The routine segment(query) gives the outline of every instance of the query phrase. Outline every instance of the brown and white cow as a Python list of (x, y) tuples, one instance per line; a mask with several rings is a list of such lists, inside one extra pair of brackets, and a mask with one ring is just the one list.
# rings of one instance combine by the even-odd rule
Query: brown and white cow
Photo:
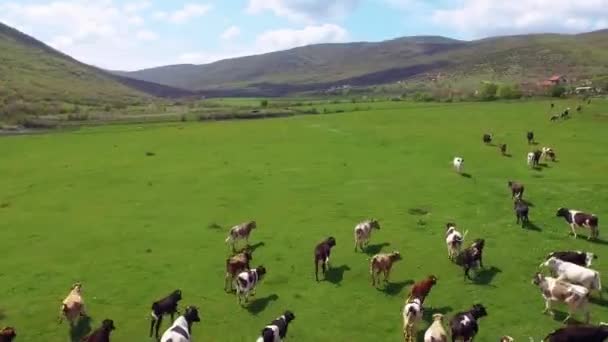
[(597, 239), (599, 236), (598, 217), (595, 215), (576, 210), (565, 208), (559, 208), (556, 213), (556, 217), (563, 217), (567, 221), (571, 228), (571, 231), (575, 238), (577, 238), (576, 228), (588, 228), (591, 232), (588, 238), (589, 240), (593, 239)]
[(426, 331), (424, 335), (424, 342), (448, 342), (447, 333), (443, 325), (444, 315), (439, 313), (437, 313), (432, 316), (434, 322), (430, 326)]
[(545, 309), (543, 313), (548, 313), (553, 316), (554, 314), (551, 308), (551, 304), (555, 302), (562, 302), (568, 305), (568, 316), (564, 319), (564, 323), (569, 320), (575, 311), (584, 311), (586, 323), (588, 323), (590, 319), (590, 314), (588, 310), (589, 294), (589, 290), (583, 286), (570, 284), (570, 283), (550, 277), (545, 277), (540, 273), (536, 273), (532, 281), (541, 291), (542, 295), (545, 300)]
[(423, 316), (423, 309), (421, 301), (417, 297), (407, 301), (405, 305), (402, 313), (403, 319), (403, 333), (405, 342), (414, 342), (416, 338), (417, 327)]
[(242, 272), (250, 269), (250, 261), (253, 259), (251, 250), (245, 248), (245, 250), (226, 259), (225, 289), (225, 290), (230, 291), (232, 290), (232, 285), (236, 276)]
[(233, 251), (235, 251), (235, 245), (238, 240), (245, 240), (248, 246), (250, 241), (248, 241), (251, 231), (257, 227), (256, 221), (249, 221), (235, 226), (230, 229), (229, 234), (225, 241), (227, 243), (231, 245)]
[(542, 147), (541, 152), (542, 152), (542, 156), (541, 154), (542, 159), (546, 161), (548, 159), (554, 162), (556, 161), (556, 154), (554, 150), (552, 148), (548, 147)]
[(356, 252), (358, 246), (363, 252), (363, 248), (367, 246), (371, 238), (372, 232), (373, 229), (379, 230), (380, 226), (378, 220), (374, 219), (370, 219), (357, 224), (354, 230), (355, 250)]
[(61, 323), (64, 317), (68, 320), (71, 326), (73, 326), (76, 320), (82, 316), (86, 316), (84, 308), (84, 301), (82, 297), (82, 283), (75, 283), (72, 287), (70, 292), (63, 301), (62, 303), (59, 322)]
[(370, 260), (370, 271), (372, 286), (376, 286), (377, 283), (380, 284), (380, 280), (379, 277), (380, 273), (384, 273), (384, 282), (386, 283), (389, 281), (390, 273), (393, 263), (402, 259), (401, 255), (398, 251), (394, 251), (391, 253), (382, 253), (374, 255)]

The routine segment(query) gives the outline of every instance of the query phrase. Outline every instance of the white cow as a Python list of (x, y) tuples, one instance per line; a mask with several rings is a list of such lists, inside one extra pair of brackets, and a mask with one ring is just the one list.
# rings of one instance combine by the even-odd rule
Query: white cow
[(375, 229), (379, 230), (380, 226), (378, 220), (373, 219), (367, 220), (356, 225), (354, 229), (355, 251), (357, 251), (358, 246), (363, 252), (363, 248), (368, 245), (372, 234), (372, 230)]
[(530, 167), (532, 167), (534, 163), (534, 160), (535, 156), (533, 152), (529, 152), (527, 155), (527, 165)]
[(455, 157), (453, 160), (453, 166), (455, 170), (459, 173), (461, 173), (463, 168), (464, 160), (463, 158), (459, 157)]
[(455, 224), (451, 223), (446, 223), (446, 243), (448, 252), (448, 256), (451, 260), (459, 254), (460, 250), (465, 238), (468, 231), (465, 231), (464, 235), (457, 231)]
[(423, 310), (421, 302), (419, 298), (415, 298), (405, 304), (403, 311), (403, 326), (404, 342), (413, 342), (416, 338), (416, 332), (418, 323), (420, 322), (423, 316)]
[(443, 314), (437, 313), (433, 315), (433, 322), (429, 328), (426, 331), (424, 335), (424, 342), (446, 342), (448, 341), (447, 337), (447, 333), (443, 326), (443, 318), (444, 318)]
[(249, 295), (255, 293), (255, 289), (257, 284), (266, 273), (266, 269), (262, 266), (260, 266), (254, 269), (242, 272), (235, 279), (234, 283), (236, 290), (237, 298), (239, 305), (243, 300), (248, 303)]
[(564, 280), (572, 283), (581, 285), (590, 290), (597, 290), (601, 298), (601, 281), (599, 272), (576, 264), (564, 261), (554, 257), (552, 257), (540, 265), (546, 267), (554, 274), (556, 274), (559, 280)]
[(200, 322), (200, 318), (198, 312), (198, 308), (190, 306), (185, 309), (184, 315), (178, 317), (173, 323), (171, 327), (164, 332), (159, 342), (191, 342), (191, 327), (194, 322)]

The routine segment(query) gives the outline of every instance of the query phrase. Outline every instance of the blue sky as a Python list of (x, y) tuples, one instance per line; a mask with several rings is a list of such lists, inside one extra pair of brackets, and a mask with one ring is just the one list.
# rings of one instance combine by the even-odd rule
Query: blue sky
[(262, 53), (318, 43), (333, 43), (353, 41), (377, 41), (412, 35), (441, 35), (461, 39), (473, 39), (496, 35), (547, 32), (572, 33), (608, 28), (608, 0), (518, 0), (514, 1), (484, 0), (206, 0), (199, 1), (177, 0), (0, 0), (0, 21), (17, 28), (84, 62), (111, 69), (132, 70), (169, 64), (188, 63), (202, 64), (226, 58)]

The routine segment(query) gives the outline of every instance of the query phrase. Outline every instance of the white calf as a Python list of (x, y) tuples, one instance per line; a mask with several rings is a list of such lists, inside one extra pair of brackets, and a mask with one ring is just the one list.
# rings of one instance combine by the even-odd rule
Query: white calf
[(540, 265), (546, 267), (554, 274), (556, 274), (559, 280), (565, 280), (572, 283), (581, 285), (590, 290), (597, 290), (601, 298), (601, 281), (599, 272), (573, 263), (563, 261), (554, 257), (552, 257)]
[(416, 337), (417, 324), (421, 321), (423, 314), (423, 309), (419, 298), (415, 298), (405, 304), (403, 311), (403, 326), (404, 342), (411, 342), (415, 341)]
[(455, 157), (453, 160), (453, 166), (455, 170), (459, 173), (461, 173), (463, 168), (464, 159), (460, 157)]

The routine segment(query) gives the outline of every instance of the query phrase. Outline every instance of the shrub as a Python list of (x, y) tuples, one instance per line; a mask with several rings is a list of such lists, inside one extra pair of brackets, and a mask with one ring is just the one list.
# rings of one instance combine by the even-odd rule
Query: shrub
[(494, 84), (496, 83), (494, 83), (488, 82), (484, 83), (480, 92), (480, 98), (485, 101), (491, 101), (496, 99), (496, 95), (498, 90), (498, 85)]
[(265, 108), (267, 108), (269, 103), (268, 104), (268, 100), (265, 99), (260, 102), (260, 107)]
[(74, 113), (73, 114), (69, 114), (67, 119), (69, 120), (67, 121), (86, 121), (89, 119), (88, 114), (84, 114)]
[(522, 93), (518, 86), (505, 85), (501, 85), (498, 90), (497, 95), (499, 98), (506, 99), (518, 99), (522, 97)]
[(566, 88), (560, 85), (554, 85), (550, 90), (550, 96), (558, 98), (564, 96), (564, 95), (566, 92)]

